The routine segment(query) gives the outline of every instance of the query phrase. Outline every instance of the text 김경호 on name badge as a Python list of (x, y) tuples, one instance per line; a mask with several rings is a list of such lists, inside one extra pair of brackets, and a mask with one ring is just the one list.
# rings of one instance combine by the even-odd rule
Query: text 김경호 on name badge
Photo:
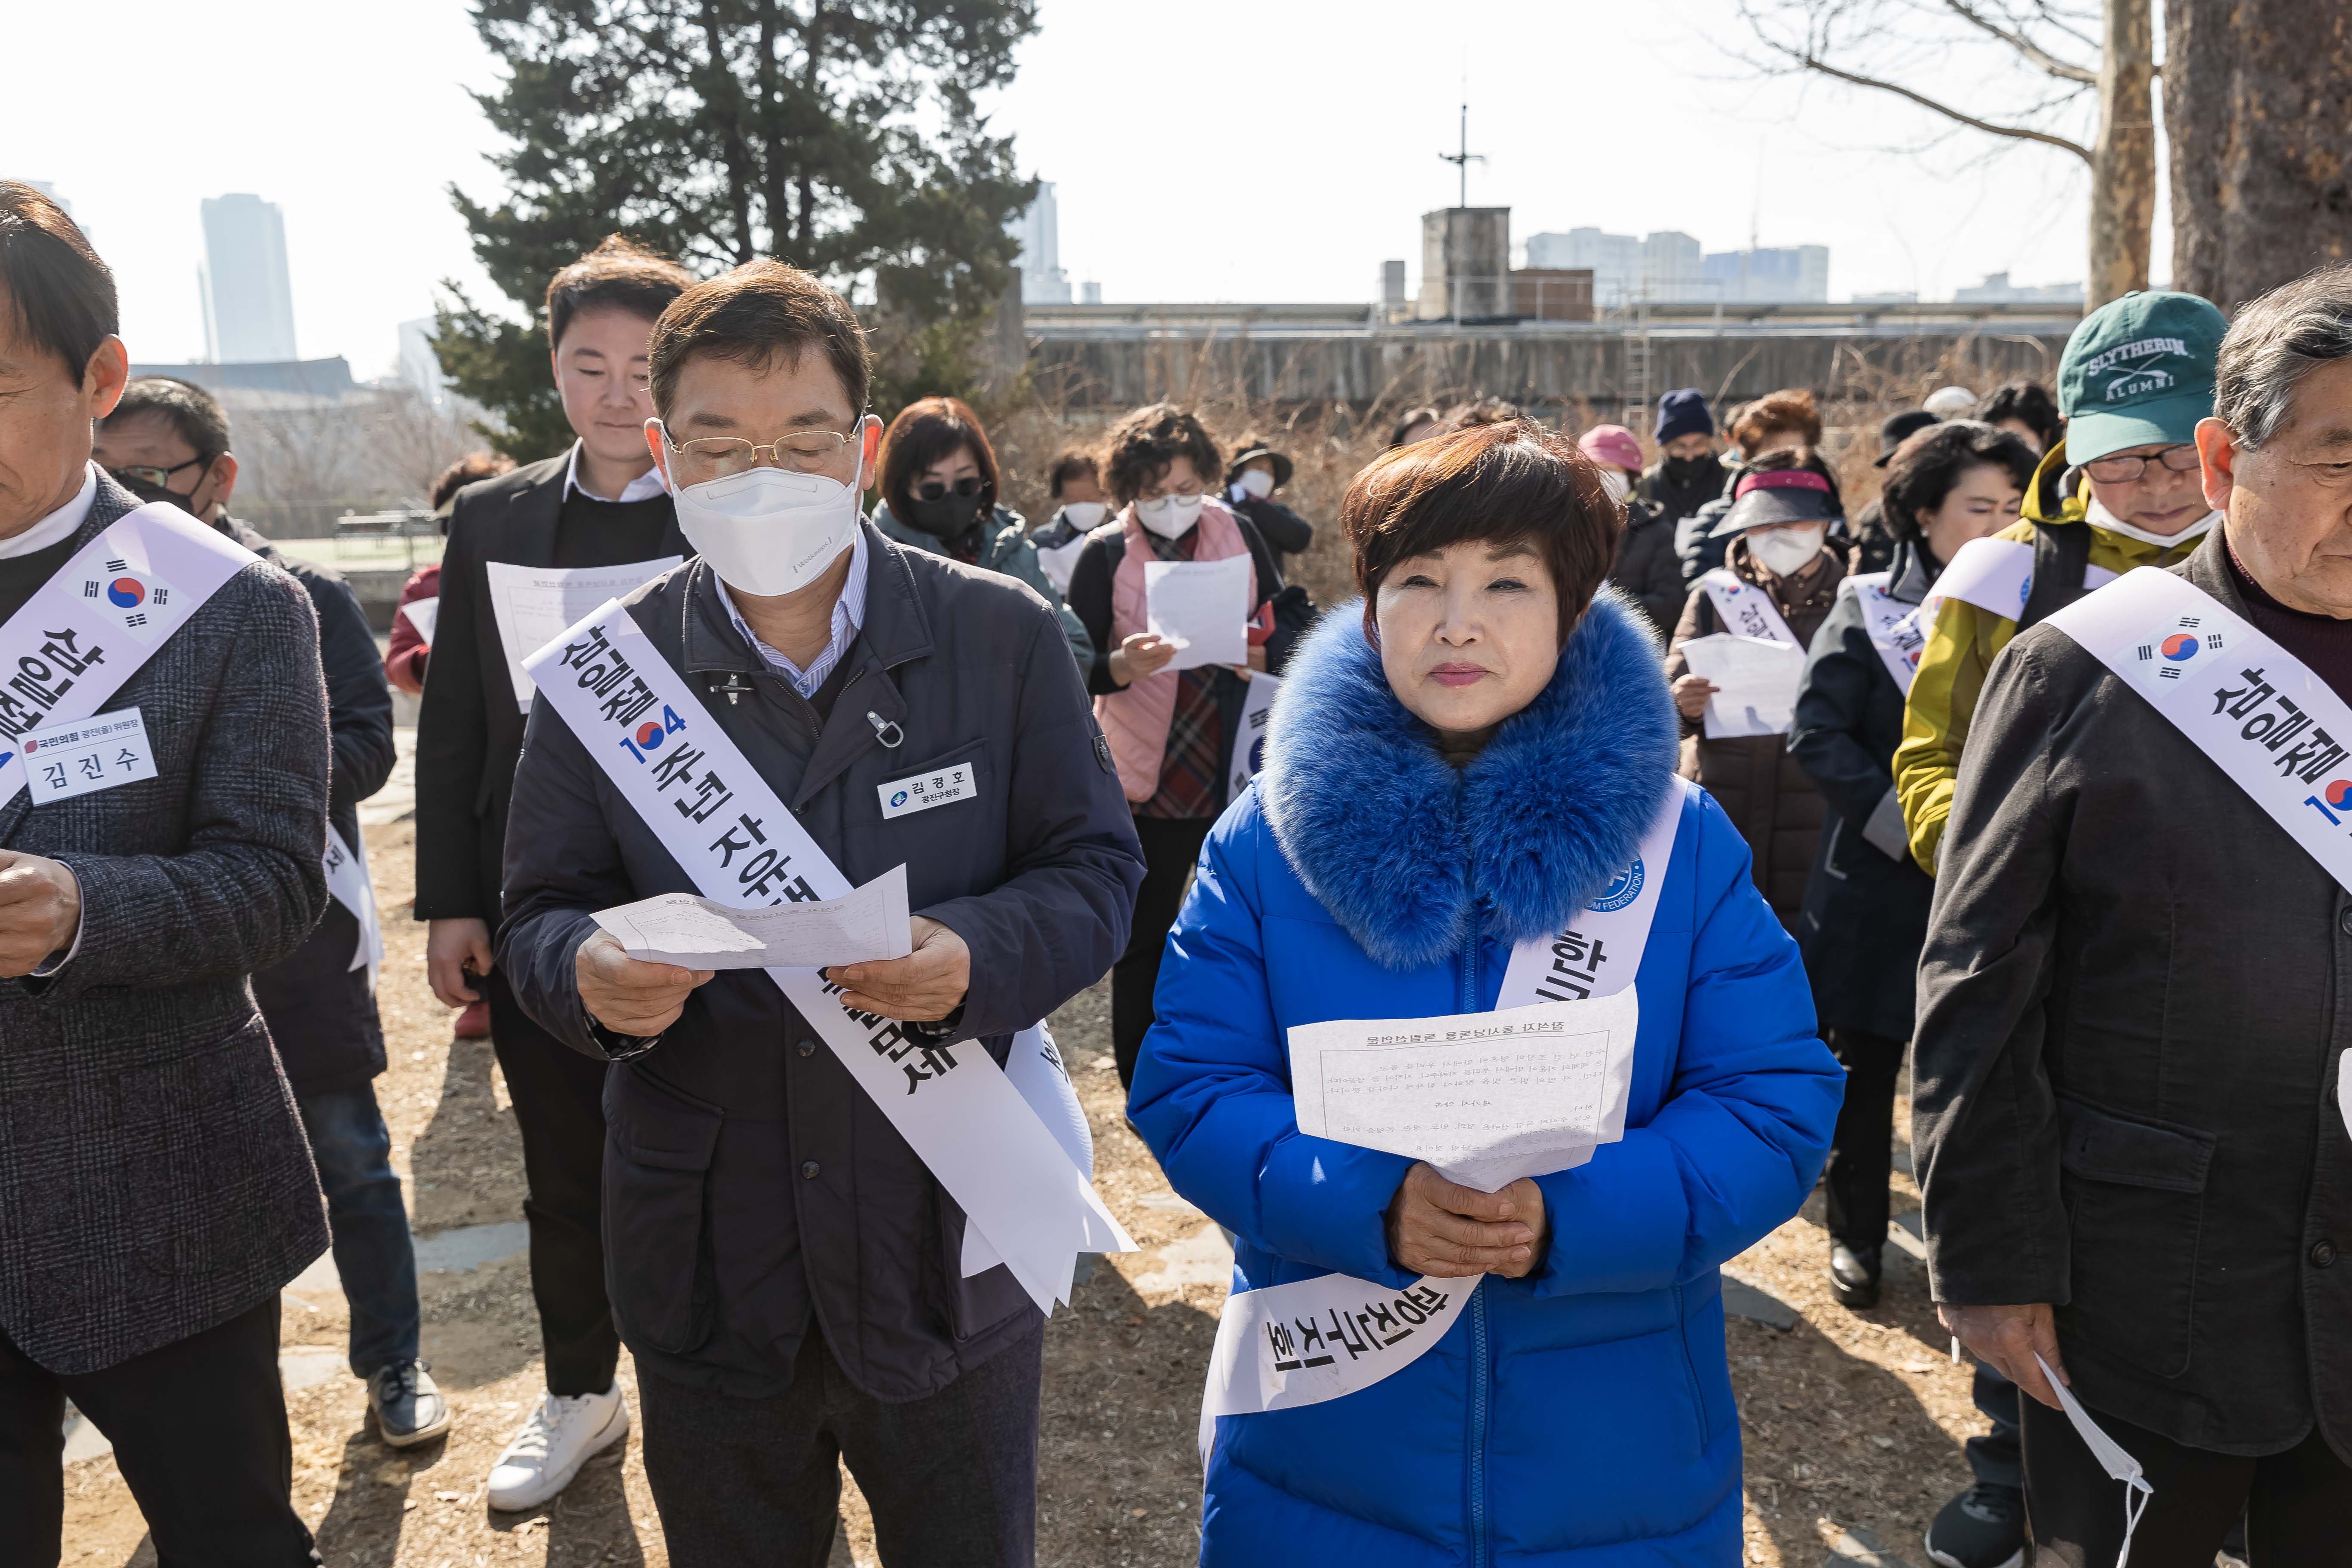
[(877, 789), (882, 815), (886, 820), (978, 796), (971, 763), (966, 761), (881, 784)]
[(26, 735), (23, 748), (28, 784), (35, 804), (64, 799), (155, 776), (157, 773), (140, 709), (134, 707), (92, 717), (79, 722)]

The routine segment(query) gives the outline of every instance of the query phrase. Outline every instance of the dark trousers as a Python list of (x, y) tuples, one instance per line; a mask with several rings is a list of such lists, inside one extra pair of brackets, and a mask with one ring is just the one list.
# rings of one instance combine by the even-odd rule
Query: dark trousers
[(1112, 970), (1112, 1016), (1114, 1056), (1122, 1086), (1130, 1084), (1142, 1041), (1153, 1020), (1153, 995), (1168, 934), (1179, 911), (1190, 877), (1213, 818), (1161, 818), (1139, 816), (1133, 818), (1146, 864), (1146, 874), (1137, 894), (1130, 942)]
[(296, 1096), (328, 1206), (333, 1258), (351, 1311), (350, 1362), (353, 1373), (364, 1380), (384, 1366), (414, 1361), (419, 1350), (420, 1310), (413, 1246), (400, 1184), (390, 1164), (391, 1142), (371, 1084), (363, 1083), (352, 1089)]
[[(2098, 1426), (2141, 1465), (2153, 1493), (2132, 1537), (2131, 1568), (2209, 1568), (2234, 1523), (2245, 1517), (2248, 1559), (2254, 1568), (2345, 1568), (2352, 1563), (2352, 1468), (2335, 1454), (2316, 1427), (2289, 1451), (2256, 1458), (2194, 1449), (2092, 1409)], [(2036, 1547), (2035, 1563), (2070, 1568), (2111, 1568), (2120, 1551), (2126, 1529), (2125, 1486), (2108, 1477), (2060, 1410), (2021, 1399), (2026, 1495)]]
[(1853, 1247), (1884, 1248), (1889, 1220), (1889, 1187), (1894, 1095), (1906, 1049), (1906, 1041), (1835, 1025), (1826, 1031), (1826, 1043), (1849, 1073), (1824, 1173), (1827, 1226), (1832, 1238)]
[(58, 1564), (61, 1552), (63, 1415), (68, 1397), (114, 1444), (114, 1458), (147, 1523), (161, 1568), (316, 1563), (310, 1533), (290, 1504), (291, 1446), (278, 1362), (280, 1300), (276, 1293), (222, 1324), (92, 1373), (60, 1376), (32, 1362), (0, 1331), (0, 1564), (19, 1568)]
[[(1849, 1075), (1823, 1176), (1827, 1228), (1834, 1239), (1854, 1247), (1884, 1248), (1890, 1218), (1891, 1146), (1895, 1091), (1908, 1047), (1904, 1040), (1835, 1025), (1826, 1031), (1826, 1041)], [(1976, 1407), (1992, 1423), (1990, 1433), (1968, 1439), (1965, 1453), (1977, 1481), (2019, 1489), (2022, 1484), (2018, 1436), (2018, 1390), (2000, 1373), (1979, 1361), (1971, 1385)]]
[(797, 1357), (792, 1386), (780, 1397), (750, 1400), (688, 1387), (648, 1372), (639, 1379), (643, 1459), (675, 1568), (824, 1568), (833, 1544), (845, 1459), (871, 1509), (880, 1559), (891, 1568), (1027, 1568), (1034, 1563), (1042, 1329), (994, 1355), (935, 1394), (903, 1404), (886, 1404), (856, 1390), (833, 1360), (813, 1321)]
[(605, 1135), (602, 1102), (605, 1067), (551, 1037), (523, 1012), (500, 973), (479, 984), (490, 1007), (494, 1052), (506, 1079), (523, 1146), (532, 1291), (541, 1321), (548, 1389), (562, 1397), (604, 1392), (614, 1384), (620, 1343), (606, 1293), (601, 1221), (601, 1173)]

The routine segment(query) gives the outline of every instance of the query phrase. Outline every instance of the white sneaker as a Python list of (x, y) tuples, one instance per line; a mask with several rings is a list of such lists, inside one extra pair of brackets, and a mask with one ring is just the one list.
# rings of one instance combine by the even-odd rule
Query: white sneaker
[(499, 1458), (487, 1481), (487, 1502), (492, 1510), (524, 1512), (541, 1507), (562, 1491), (590, 1458), (625, 1438), (629, 1426), (628, 1410), (616, 1384), (604, 1393), (572, 1396), (546, 1395)]

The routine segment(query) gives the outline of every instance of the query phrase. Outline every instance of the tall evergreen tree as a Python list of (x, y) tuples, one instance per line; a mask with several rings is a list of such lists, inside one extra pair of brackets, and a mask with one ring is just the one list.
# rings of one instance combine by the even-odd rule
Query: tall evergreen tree
[(569, 438), (548, 382), (541, 294), (551, 273), (614, 231), (625, 232), (709, 274), (766, 255), (811, 269), (852, 295), (876, 325), (887, 358), (927, 384), (954, 377), (935, 351), (940, 342), (974, 342), (1010, 281), (1019, 246), (1005, 226), (1034, 196), (1034, 183), (1016, 176), (1010, 138), (992, 134), (975, 96), (1012, 79), (1014, 47), (1035, 30), (1035, 0), (475, 0), (477, 32), (509, 68), (503, 86), (475, 96), (509, 146), (492, 157), (508, 184), (504, 200), (485, 205), (451, 188), (485, 270), (530, 318), (527, 329), (490, 316), (454, 289), (439, 317), (440, 359), (459, 391), (489, 407), (508, 426), (500, 440), (519, 459), (545, 456)]

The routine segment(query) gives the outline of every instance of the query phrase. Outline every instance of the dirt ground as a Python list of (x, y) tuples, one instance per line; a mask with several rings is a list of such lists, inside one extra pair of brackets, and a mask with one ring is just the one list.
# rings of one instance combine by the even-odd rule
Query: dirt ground
[[(1051, 1020), (1077, 1079), (1097, 1140), (1099, 1189), (1143, 1249), (1108, 1260), (1046, 1329), (1038, 1556), (1045, 1568), (1187, 1564), (1196, 1556), (1199, 1474), (1193, 1446), (1200, 1391), (1225, 1279), (1215, 1227), (1173, 1194), (1125, 1121), (1109, 1053), (1108, 985), (1080, 994)], [(1810, 1568), (1830, 1561), (1924, 1565), (1919, 1538), (1937, 1508), (1969, 1480), (1958, 1444), (1981, 1426), (1926, 1298), (1924, 1271), (1890, 1247), (1888, 1288), (1879, 1310), (1852, 1315), (1830, 1298), (1818, 1194), (1802, 1213), (1733, 1264), (1729, 1273), (1794, 1308), (1799, 1321), (1786, 1331), (1735, 1318), (1728, 1348), (1747, 1437), (1748, 1562)], [(526, 1265), (520, 1257), (465, 1272), (423, 1275), (424, 1352), (452, 1404), (457, 1425), (449, 1437), (403, 1455), (374, 1437), (360, 1384), (342, 1374), (290, 1393), (296, 1502), (332, 1568), (462, 1568), (667, 1563), (636, 1443), (592, 1465), (553, 1505), (527, 1516), (490, 1513), (482, 1491), (488, 1467), (542, 1387)], [(488, 1042), (457, 1042), (422, 976), (423, 928), (406, 919), (412, 891), (412, 827), (397, 821), (367, 833), (389, 950), (380, 985), (391, 1068), (376, 1084), (419, 1233), (520, 1219), (520, 1144)], [(66, 1468), (68, 1563), (153, 1564), (140, 1513), (110, 1457)], [(285, 1297), (283, 1344), (341, 1352), (348, 1321), (338, 1292)], [(851, 1485), (835, 1563), (877, 1564), (870, 1525)], [(1896, 1211), (1916, 1209), (1916, 1192), (1898, 1175)], [(635, 1374), (625, 1354), (620, 1377), (634, 1399)]]

